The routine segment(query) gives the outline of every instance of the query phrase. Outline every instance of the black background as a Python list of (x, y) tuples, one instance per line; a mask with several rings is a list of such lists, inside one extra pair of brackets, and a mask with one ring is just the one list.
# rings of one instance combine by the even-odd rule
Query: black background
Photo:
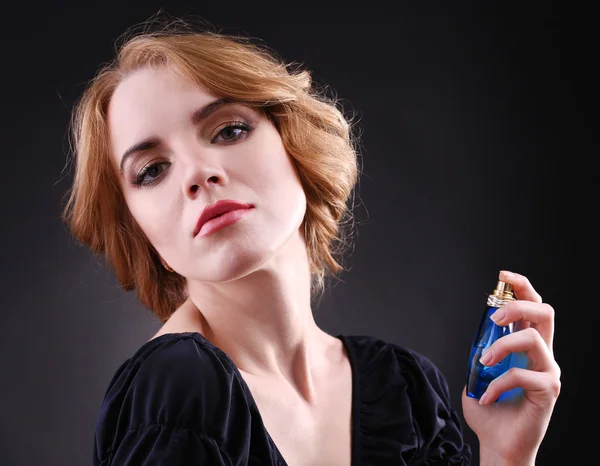
[[(66, 169), (68, 124), (72, 105), (99, 66), (112, 58), (114, 40), (126, 29), (163, 9), (171, 15), (197, 14), (225, 32), (259, 37), (289, 61), (304, 62), (317, 82), (329, 85), (342, 100), (347, 113), (358, 113), (362, 143), (362, 176), (357, 192), (355, 252), (346, 260), (351, 270), (325, 294), (315, 311), (319, 325), (330, 333), (369, 334), (417, 349), (435, 362), (445, 374), (458, 409), (471, 339), (500, 268), (524, 273), (556, 312), (555, 355), (562, 368), (562, 392), (538, 457), (538, 465), (591, 464), (597, 435), (596, 329), (599, 322), (595, 264), (598, 257), (594, 220), (598, 215), (597, 132), (594, 120), (597, 100), (597, 46), (593, 13), (572, 2), (426, 2), (350, 3), (222, 2), (144, 2), (14, 4), (2, 10), (2, 96), (1, 129), (4, 173), (0, 187), (2, 204), (0, 386), (0, 464), (5, 465), (82, 465), (91, 463), (93, 428), (104, 391), (116, 367), (157, 331), (160, 323), (128, 293), (123, 293), (103, 262), (75, 243), (58, 217), (71, 175)], [(477, 440), (465, 424), (465, 435), (477, 455)]]

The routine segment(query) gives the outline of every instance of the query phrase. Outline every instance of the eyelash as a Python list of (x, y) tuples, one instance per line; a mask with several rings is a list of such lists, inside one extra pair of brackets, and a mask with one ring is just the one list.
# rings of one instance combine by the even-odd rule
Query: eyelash
[[(140, 187), (145, 186), (150, 186), (156, 183), (162, 171), (157, 176), (157, 177), (150, 181), (145, 181), (144, 179), (151, 169), (171, 164), (168, 162), (153, 162), (146, 165), (135, 175), (131, 181), (132, 185)], [(246, 135), (244, 138), (248, 136), (254, 128), (248, 124), (240, 121), (237, 121), (227, 125), (221, 128), (211, 140), (211, 145), (215, 140), (224, 130), (233, 129), (241, 129)], [(234, 138), (226, 140), (224, 144), (228, 144), (232, 141), (236, 141), (240, 139), (240, 137), (234, 137)]]

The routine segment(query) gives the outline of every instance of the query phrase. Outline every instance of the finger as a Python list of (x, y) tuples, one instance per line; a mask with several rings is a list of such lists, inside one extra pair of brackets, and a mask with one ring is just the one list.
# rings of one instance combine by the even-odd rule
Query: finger
[(482, 355), (480, 362), (486, 366), (492, 366), (496, 364), (512, 353), (522, 352), (526, 354), (529, 360), (529, 369), (536, 371), (545, 371), (554, 369), (555, 362), (550, 350), (541, 337), (538, 331), (532, 327), (503, 337), (494, 342)]
[[(529, 323), (537, 330), (548, 347), (552, 348), (553, 337), (554, 333), (554, 309), (548, 304), (521, 300), (517, 300), (506, 304), (501, 307), (489, 317), (498, 325), (505, 326), (511, 323)], [(531, 325), (521, 325), (519, 329), (526, 329)]]
[(515, 295), (517, 299), (526, 300), (541, 303), (543, 298), (539, 295), (526, 277), (517, 273), (502, 270), (499, 274), (499, 279), (512, 285)]
[(548, 402), (552, 403), (557, 399), (561, 388), (560, 375), (557, 371), (537, 372), (519, 368), (512, 368), (492, 381), (478, 402), (483, 405), (491, 404), (499, 398), (501, 394), (508, 391), (519, 387), (525, 390), (529, 399), (537, 398), (537, 402), (544, 404)]

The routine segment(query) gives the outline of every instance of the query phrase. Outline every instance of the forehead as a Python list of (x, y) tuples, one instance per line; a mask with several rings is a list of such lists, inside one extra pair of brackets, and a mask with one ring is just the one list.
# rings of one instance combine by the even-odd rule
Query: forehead
[(131, 121), (131, 117), (137, 117), (133, 121), (153, 116), (157, 112), (165, 112), (176, 108), (179, 112), (187, 107), (191, 108), (208, 102), (216, 98), (199, 86), (193, 84), (173, 71), (160, 68), (143, 68), (132, 73), (123, 79), (117, 86), (113, 94), (108, 107), (108, 120), (118, 122)]
[(189, 124), (190, 115), (198, 108), (204, 106), (216, 98), (199, 86), (193, 84), (175, 72), (161, 68), (143, 68), (133, 72), (122, 80), (117, 86), (108, 105), (107, 114), (109, 137), (112, 151), (114, 158), (129, 145), (139, 140), (169, 129), (181, 124)]

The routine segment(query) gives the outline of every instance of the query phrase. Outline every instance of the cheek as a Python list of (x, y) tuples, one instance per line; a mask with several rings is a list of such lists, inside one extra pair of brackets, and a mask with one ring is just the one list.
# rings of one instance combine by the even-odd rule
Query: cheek
[(270, 198), (271, 202), (288, 204), (291, 203), (296, 203), (304, 197), (304, 193), (301, 183), (291, 159), (284, 150), (280, 152), (265, 154), (256, 160), (256, 170), (252, 170), (253, 176), (253, 185), (255, 189), (259, 190), (261, 194)]
[(174, 243), (176, 227), (174, 228), (177, 216), (178, 209), (174, 202), (170, 200), (166, 193), (159, 193), (158, 190), (155, 192), (135, 193), (127, 198), (127, 204), (133, 216), (151, 244), (160, 252), (166, 245)]
[(276, 130), (272, 129), (259, 140), (256, 140), (254, 147), (246, 153), (251, 154), (251, 158), (245, 158), (245, 177), (251, 176), (252, 187), (256, 188), (267, 191), (272, 191), (274, 187), (287, 186), (291, 192), (294, 186), (300, 184), (292, 159), (288, 154)]
[(284, 150), (280, 153), (265, 157), (260, 167), (258, 178), (255, 182), (255, 186), (261, 197), (268, 205), (275, 222), (286, 229), (294, 229), (300, 226), (306, 211), (306, 197), (300, 180), (291, 159)]

